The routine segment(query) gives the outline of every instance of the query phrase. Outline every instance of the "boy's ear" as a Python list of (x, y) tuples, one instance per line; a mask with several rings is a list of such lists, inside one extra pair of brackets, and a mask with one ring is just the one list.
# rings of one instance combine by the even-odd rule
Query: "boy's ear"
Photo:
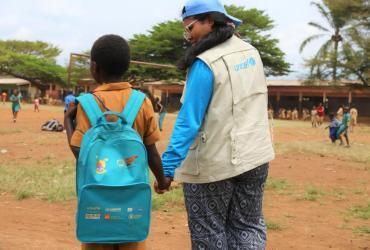
[(90, 61), (90, 72), (92, 76), (96, 75), (97, 70), (96, 67), (97, 66), (95, 61)]

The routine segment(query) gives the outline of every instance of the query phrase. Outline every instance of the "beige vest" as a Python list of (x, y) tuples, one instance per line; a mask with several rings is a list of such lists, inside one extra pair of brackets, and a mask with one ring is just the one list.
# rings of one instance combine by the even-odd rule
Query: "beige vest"
[(207, 183), (222, 180), (236, 176), (257, 167), (274, 159), (274, 152), (269, 128), (267, 106), (267, 88), (261, 59), (257, 50), (246, 42), (234, 36), (225, 42), (197, 56), (210, 67), (214, 75), (213, 94), (202, 126), (194, 143), (190, 148), (187, 156), (180, 167), (175, 171), (175, 179), (189, 183)]

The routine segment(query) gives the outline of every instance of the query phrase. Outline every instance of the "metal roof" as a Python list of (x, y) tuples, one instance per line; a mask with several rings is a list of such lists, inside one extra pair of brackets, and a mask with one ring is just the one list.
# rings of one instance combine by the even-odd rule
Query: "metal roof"
[(18, 78), (0, 78), (0, 84), (3, 85), (26, 85), (30, 84), (30, 82), (26, 80)]

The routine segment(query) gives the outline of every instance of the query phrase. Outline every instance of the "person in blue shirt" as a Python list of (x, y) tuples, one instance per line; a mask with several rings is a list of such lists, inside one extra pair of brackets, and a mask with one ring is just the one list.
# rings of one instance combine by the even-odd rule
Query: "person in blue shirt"
[(325, 128), (329, 128), (329, 138), (330, 138), (332, 143), (334, 144), (337, 139), (338, 139), (337, 134), (338, 129), (340, 125), (340, 122), (336, 119), (334, 114), (332, 112), (330, 115), (329, 113), (330, 124)]
[(75, 96), (74, 96), (72, 91), (69, 91), (67, 95), (64, 100), (65, 104), (64, 109), (64, 113), (66, 113), (66, 112), (69, 108), (70, 104), (73, 103), (74, 105), (75, 101), (75, 98), (76, 100)]

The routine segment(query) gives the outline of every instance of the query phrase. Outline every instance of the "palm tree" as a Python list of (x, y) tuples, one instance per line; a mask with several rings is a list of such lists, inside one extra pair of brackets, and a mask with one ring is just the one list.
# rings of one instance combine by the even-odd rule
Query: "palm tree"
[(360, 79), (364, 86), (369, 86), (370, 74), (370, 35), (363, 32), (355, 28), (351, 28), (348, 33), (349, 38), (348, 41), (344, 42), (339, 65), (343, 70), (345, 74), (349, 76), (354, 75), (359, 79)]
[[(316, 28), (324, 33), (314, 35), (307, 38), (303, 41), (300, 47), (300, 52), (302, 52), (306, 46), (306, 45), (319, 38), (325, 37), (325, 36), (329, 38), (320, 48), (314, 57), (312, 61), (317, 62), (323, 63), (323, 61), (328, 63), (332, 69), (332, 78), (335, 82), (337, 79), (338, 57), (339, 44), (343, 41), (342, 33), (347, 23), (347, 19), (342, 15), (346, 13), (344, 13), (337, 8), (334, 8), (334, 0), (323, 0), (322, 4), (315, 2), (311, 2), (312, 5), (314, 5), (325, 19), (330, 28), (325, 27), (317, 22), (309, 22), (309, 25)], [(316, 68), (322, 66), (314, 63), (311, 67), (311, 72)]]

